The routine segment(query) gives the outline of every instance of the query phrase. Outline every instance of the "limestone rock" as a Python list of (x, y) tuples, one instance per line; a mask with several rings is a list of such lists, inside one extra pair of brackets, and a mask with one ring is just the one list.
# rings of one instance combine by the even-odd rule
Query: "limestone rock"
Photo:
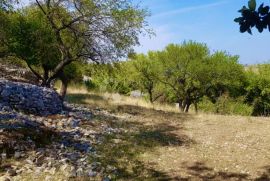
[(63, 108), (62, 102), (58, 94), (54, 90), (26, 83), (22, 83), (9, 81), (4, 79), (0, 79), (0, 110), (6, 111), (10, 111), (12, 109), (23, 112), (38, 115), (45, 116), (53, 114), (57, 114), (62, 112)]

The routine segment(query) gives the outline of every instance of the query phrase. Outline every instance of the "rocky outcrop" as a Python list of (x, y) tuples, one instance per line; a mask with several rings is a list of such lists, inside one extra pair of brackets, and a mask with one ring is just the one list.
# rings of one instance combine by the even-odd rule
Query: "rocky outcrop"
[(103, 144), (104, 136), (110, 134), (121, 134), (120, 128), (114, 128), (109, 124), (92, 118), (105, 116), (114, 118), (114, 115), (104, 110), (98, 109), (89, 110), (88, 106), (66, 104), (67, 110), (61, 112), (61, 114), (45, 117), (20, 113), (16, 111), (10, 111), (0, 112), (0, 165), (9, 165), (2, 168), (0, 175), (0, 180), (20, 181), (25, 180), (30, 180), (29, 176), (35, 180), (83, 180), (102, 180), (99, 178), (104, 178), (103, 181), (111, 181), (107, 176), (108, 172), (117, 174), (116, 166), (108, 165), (104, 165), (96, 161), (100, 156), (96, 149), (96, 145)]
[(8, 110), (12, 109), (20, 111), (27, 113), (44, 116), (60, 113), (63, 109), (63, 105), (61, 100), (58, 94), (54, 90), (26, 83), (22, 83), (9, 81), (4, 79), (0, 79), (0, 110)]

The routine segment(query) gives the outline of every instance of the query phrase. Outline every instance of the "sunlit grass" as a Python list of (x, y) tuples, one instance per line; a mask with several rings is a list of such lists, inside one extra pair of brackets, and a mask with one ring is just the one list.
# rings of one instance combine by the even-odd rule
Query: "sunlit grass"
[[(152, 104), (143, 97), (139, 98), (129, 97), (131, 96), (126, 96), (114, 93), (109, 93), (107, 92), (103, 93), (93, 92), (89, 92), (85, 87), (81, 86), (82, 87), (69, 87), (68, 92), (67, 101), (75, 103), (95, 105), (100, 107), (109, 106), (125, 105), (138, 106), (151, 109), (171, 112), (175, 112), (175, 113), (179, 112), (179, 110), (176, 105), (163, 104), (157, 103)], [(106, 103), (106, 105), (103, 104)]]

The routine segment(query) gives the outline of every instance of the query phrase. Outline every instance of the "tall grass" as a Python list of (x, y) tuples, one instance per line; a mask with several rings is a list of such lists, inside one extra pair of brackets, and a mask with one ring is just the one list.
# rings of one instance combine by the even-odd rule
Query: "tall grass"
[(67, 100), (68, 102), (85, 104), (89, 104), (96, 105), (102, 107), (105, 105), (103, 104), (112, 105), (127, 105), (138, 106), (151, 109), (167, 111), (172, 112), (179, 112), (179, 110), (175, 105), (165, 104), (155, 103), (153, 104), (148, 101), (143, 97), (139, 98), (136, 98), (128, 96), (121, 95), (116, 93), (100, 92), (88, 91), (86, 87), (82, 86), (78, 87), (70, 86), (68, 89), (68, 93)]

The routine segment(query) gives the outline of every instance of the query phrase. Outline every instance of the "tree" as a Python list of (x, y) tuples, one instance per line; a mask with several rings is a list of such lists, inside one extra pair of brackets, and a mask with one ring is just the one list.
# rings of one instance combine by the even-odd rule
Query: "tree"
[(258, 65), (255, 70), (251, 70), (247, 71), (246, 75), (247, 75), (248, 84), (245, 88), (247, 92), (246, 91), (245, 102), (253, 106), (253, 111), (252, 115), (255, 116), (269, 116), (270, 114), (270, 65), (268, 64), (261, 64), (263, 65)]
[[(28, 67), (41, 82), (41, 85), (45, 85), (44, 82), (48, 78), (55, 67), (56, 67), (60, 60), (61, 54), (57, 47), (57, 42), (55, 38), (52, 30), (41, 12), (35, 7), (29, 7), (20, 12), (15, 12), (6, 14), (6, 18), (9, 23), (4, 23), (9, 26), (2, 26), (6, 37), (5, 44), (8, 49), (9, 55), (13, 55), (25, 61)], [(63, 99), (65, 96), (68, 84), (72, 79), (77, 79), (81, 77), (81, 73), (79, 70), (79, 62), (77, 61), (66, 66), (63, 70), (59, 72), (58, 78), (62, 81), (62, 85), (60, 95)]]
[(195, 104), (195, 108), (196, 107), (198, 100), (202, 97), (203, 93), (203, 86), (207, 83), (208, 79), (204, 76), (207, 75), (205, 71), (207, 58), (209, 55), (209, 51), (206, 45), (190, 41), (191, 42), (185, 42), (181, 45), (176, 45), (172, 44), (167, 46), (164, 51), (159, 53), (159, 58), (162, 64), (163, 70), (161, 73), (160, 81), (170, 88), (170, 90), (173, 94), (174, 99), (179, 105), (180, 111), (188, 112), (191, 104)]
[(155, 52), (148, 52), (147, 56), (142, 54), (136, 55), (131, 59), (131, 60), (133, 67), (134, 65), (135, 70), (133, 74), (132, 79), (136, 80), (137, 87), (142, 91), (148, 93), (150, 102), (153, 103), (159, 98), (163, 95), (164, 91), (161, 91), (161, 86), (162, 86), (159, 80), (158, 79), (159, 70), (157, 53)]
[(253, 34), (252, 33), (251, 29), (255, 26), (260, 33), (264, 31), (263, 30), (268, 28), (269, 32), (270, 30), (270, 7), (268, 6), (264, 6), (263, 2), (256, 10), (257, 6), (256, 0), (249, 0), (248, 5), (248, 7), (244, 6), (238, 11), (241, 13), (241, 17), (236, 18), (234, 21), (240, 24), (240, 32), (242, 33), (247, 32), (251, 34)]
[(161, 71), (158, 73), (159, 81), (166, 85), (165, 92), (168, 92), (172, 98), (172, 102), (177, 102), (181, 111), (188, 112), (191, 105), (195, 105), (195, 109), (197, 112), (197, 105), (202, 99), (205, 96), (209, 97), (214, 103), (223, 93), (229, 93), (234, 96), (237, 96), (237, 94), (243, 85), (244, 73), (244, 69), (238, 62), (238, 56), (232, 56), (224, 52), (216, 52), (211, 55), (209, 50), (205, 44), (198, 43), (190, 41), (191, 42), (185, 42), (180, 45), (176, 45), (172, 44), (167, 46), (164, 51), (158, 52)]
[(244, 67), (238, 63), (238, 56), (232, 56), (225, 52), (219, 51), (213, 54), (208, 58), (206, 67), (205, 71), (207, 72), (207, 84), (205, 84), (205, 92), (207, 97), (214, 103), (218, 100), (217, 99), (225, 93), (229, 94), (232, 97), (236, 97), (240, 96), (244, 94), (244, 90), (245, 82), (246, 81), (244, 72)]
[(59, 79), (60, 79), (62, 83), (60, 91), (60, 97), (61, 97), (63, 101), (65, 97), (66, 96), (68, 84), (71, 82), (82, 82), (82, 72), (81, 67), (84, 66), (82, 63), (78, 62), (72, 62), (71, 64), (67, 65), (61, 73), (60, 72)]
[(84, 72), (86, 76), (92, 77), (90, 78), (92, 79), (87, 82), (87, 86), (92, 89), (105, 92), (116, 92), (122, 94), (128, 94), (131, 90), (133, 86), (132, 85), (130, 77), (131, 75), (131, 67), (129, 62), (113, 62), (115, 63), (93, 64), (89, 64)]
[(19, 12), (7, 13), (6, 15), (8, 23), (6, 27), (0, 27), (6, 30), (5, 31), (6, 39), (5, 44), (8, 48), (9, 55), (13, 55), (25, 61), (28, 67), (41, 82), (41, 85), (45, 85), (45, 81), (49, 78), (50, 73), (59, 62), (60, 61), (61, 53), (57, 47), (57, 42), (52, 30), (43, 15), (35, 7), (31, 7)]
[(145, 28), (147, 25), (145, 21), (147, 14), (145, 10), (133, 5), (130, 1), (126, 0), (117, 1), (113, 0), (90, 0), (86, 1), (78, 0), (71, 1), (67, 0), (58, 0), (54, 1), (48, 0), (35, 0), (36, 4), (43, 14), (52, 30), (57, 42), (57, 49), (61, 54), (59, 62), (44, 81), (43, 85), (49, 87), (52, 80), (57, 78), (65, 66), (69, 65), (71, 63), (82, 59), (97, 62), (103, 62), (115, 60), (126, 55), (130, 50), (131, 52), (133, 46), (138, 44), (138, 37), (141, 32), (145, 30), (148, 32)]
[(7, 47), (5, 42), (7, 41), (6, 30), (8, 29), (6, 29), (8, 21), (7, 23), (7, 19), (6, 14), (4, 11), (0, 10), (0, 58), (5, 57), (7, 54)]

